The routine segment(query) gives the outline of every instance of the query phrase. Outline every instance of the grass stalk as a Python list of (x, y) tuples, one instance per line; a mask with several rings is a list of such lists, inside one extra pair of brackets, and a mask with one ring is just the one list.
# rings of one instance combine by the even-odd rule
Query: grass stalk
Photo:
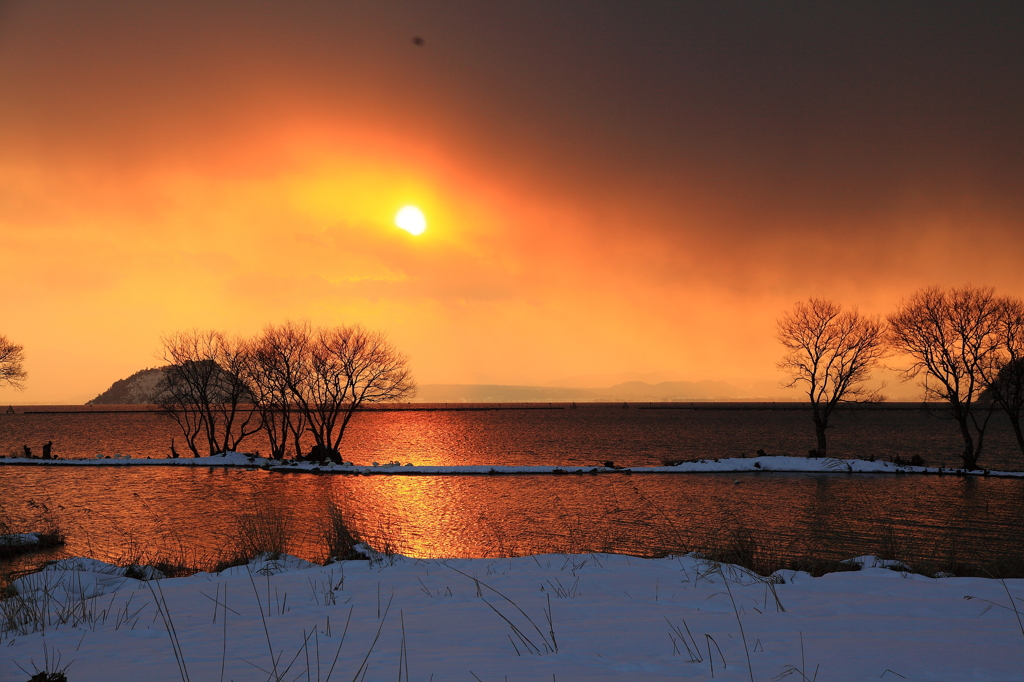
[(368, 661), (379, 638), (393, 599), (393, 593), (388, 602), (376, 634), (367, 653), (362, 662), (353, 679), (354, 682), (358, 679), (362, 672), (365, 678), (365, 672), (368, 668)]
[[(534, 621), (512, 600), (494, 588), (481, 581), (477, 578), (470, 576), (463, 572), (449, 565), (445, 564), (445, 566), (471, 580), (477, 584), (478, 590), (480, 586), (484, 587), (493, 592), (517, 609), (522, 616), (527, 620), (541, 638), (542, 642), (554, 653), (555, 647), (549, 643), (546, 637), (541, 631)], [(508, 622), (512, 623), (485, 600), (484, 601)]]
[(259, 609), (262, 623), (265, 634), (272, 665), (272, 673), (275, 678), (280, 678), (277, 674), (277, 663), (275, 659), (265, 615), (259, 595), (251, 571), (247, 571), (257, 602)]
[[(174, 655), (179, 669), (179, 673), (183, 682), (190, 682), (183, 654), (165, 597), (160, 586), (159, 581), (148, 581), (146, 583), (154, 599), (158, 613), (163, 621), (169, 637)], [(158, 597), (156, 592), (153, 587), (153, 582), (156, 582), (158, 588), (160, 593)]]
[(351, 621), (352, 613), (355, 605), (349, 607), (350, 608), (342, 636), (330, 669), (329, 670), (324, 682), (329, 682), (331, 676), (336, 665), (342, 647), (344, 643), (348, 628)]
[(743, 626), (729, 581), (719, 565), (719, 572), (722, 577), (726, 587), (728, 595), (730, 599), (739, 628), (748, 664), (748, 670), (750, 681), (754, 682), (749, 649), (745, 636), (745, 632)]
[(1022, 623), (1021, 615), (1016, 605), (1015, 601), (1006, 584), (1005, 579), (1000, 578), (999, 581), (1007, 595), (1012, 609), (1016, 617), (1016, 618), (1023, 637), (1024, 635), (1024, 623)]
[(366, 558), (355, 549), (359, 541), (351, 530), (341, 509), (333, 499), (328, 499), (319, 520), (319, 534), (321, 543), (325, 550), (324, 564), (328, 564), (336, 561)]

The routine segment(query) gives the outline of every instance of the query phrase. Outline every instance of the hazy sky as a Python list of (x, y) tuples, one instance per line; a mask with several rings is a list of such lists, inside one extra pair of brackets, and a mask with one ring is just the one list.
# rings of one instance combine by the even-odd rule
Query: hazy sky
[[(1004, 293), (1024, 296), (1024, 2), (523, 2), (149, 2), (0, 0), (0, 332), (26, 347), (29, 391), (0, 390), (0, 402), (82, 402), (139, 368), (157, 365), (160, 334), (196, 327), (246, 334), (289, 318), (324, 324), (355, 323), (386, 330), (422, 383), (542, 383), (580, 374), (666, 371), (685, 379), (776, 380), (774, 321), (791, 304), (814, 294), (883, 314), (920, 285), (991, 284)], [(405, 203), (423, 208), (430, 228), (417, 238), (393, 227), (393, 215)]]

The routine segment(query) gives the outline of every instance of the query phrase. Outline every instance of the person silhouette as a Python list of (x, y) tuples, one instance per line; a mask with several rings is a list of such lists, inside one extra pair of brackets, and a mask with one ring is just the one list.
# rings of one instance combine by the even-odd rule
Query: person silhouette
[(52, 440), (47, 442), (47, 443), (43, 445), (43, 450), (42, 459), (51, 459)]
[(27, 445), (23, 445), (24, 455), (24, 457), (28, 458), (32, 457), (31, 448)]

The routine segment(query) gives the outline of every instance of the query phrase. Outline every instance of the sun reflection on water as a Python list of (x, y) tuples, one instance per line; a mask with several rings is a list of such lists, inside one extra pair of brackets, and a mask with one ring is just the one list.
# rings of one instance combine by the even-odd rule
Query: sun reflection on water
[(167, 553), (198, 561), (220, 554), (233, 543), (240, 512), (282, 516), (288, 531), (288, 550), (309, 559), (323, 558), (316, 527), (327, 499), (334, 499), (357, 534), (379, 549), (388, 548), (412, 557), (496, 557), (534, 553), (599, 551), (651, 555), (685, 551), (728, 538), (736, 531), (752, 532), (781, 554), (815, 548), (842, 558), (876, 552), (888, 527), (913, 551), (923, 554), (956, 550), (969, 559), (1024, 552), (1024, 481), (1005, 479), (968, 480), (946, 477), (745, 474), (670, 476), (340, 476), (215, 469), (81, 469), (40, 467), (0, 467), (0, 484), (6, 492), (5, 510), (15, 521), (32, 518), (31, 499), (58, 509), (69, 538), (64, 549), (23, 562), (60, 555), (85, 555), (119, 562), (134, 553)]

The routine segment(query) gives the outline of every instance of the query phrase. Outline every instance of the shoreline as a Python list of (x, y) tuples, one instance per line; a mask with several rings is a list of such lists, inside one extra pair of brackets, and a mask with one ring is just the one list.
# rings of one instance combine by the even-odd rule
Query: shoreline
[[(746, 399), (719, 400), (701, 399), (654, 400), (621, 398), (602, 400), (559, 400), (471, 402), (467, 401), (392, 403), (382, 403), (362, 406), (356, 411), (364, 413), (472, 411), (502, 411), (620, 409), (706, 411), (809, 411), (813, 408), (804, 400), (768, 400)], [(161, 416), (167, 414), (157, 406), (143, 404), (131, 405), (98, 404), (94, 405), (61, 405), (13, 404), (9, 408), (10, 412), (0, 412), (0, 416), (35, 415), (108, 414), (151, 414)], [(836, 412), (905, 411), (943, 412), (948, 411), (947, 403), (900, 400), (877, 403), (854, 403), (837, 405)]]
[(113, 458), (89, 459), (50, 459), (0, 457), (0, 466), (76, 466), (93, 467), (160, 466), (211, 467), (258, 469), (276, 473), (295, 473), (345, 475), (457, 476), (561, 475), (654, 474), (750, 473), (911, 474), (962, 477), (1024, 478), (1024, 471), (1003, 471), (983, 469), (972, 471), (900, 464), (879, 460), (792, 457), (767, 455), (750, 458), (718, 458), (683, 462), (674, 466), (628, 467), (593, 465), (584, 466), (546, 465), (461, 465), (438, 466), (391, 463), (366, 465), (305, 462), (290, 460), (274, 460), (244, 453), (231, 452), (207, 457), (150, 459)]

